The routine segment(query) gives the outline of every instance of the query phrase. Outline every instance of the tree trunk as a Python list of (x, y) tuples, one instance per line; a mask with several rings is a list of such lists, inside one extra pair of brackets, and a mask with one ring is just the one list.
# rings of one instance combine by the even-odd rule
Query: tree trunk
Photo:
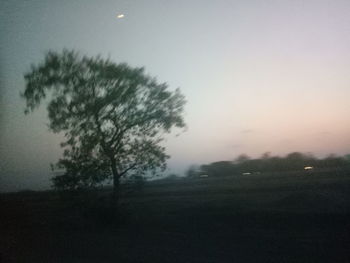
[(120, 184), (120, 177), (116, 167), (116, 162), (113, 158), (112, 160), (111, 167), (113, 178), (113, 187), (111, 199), (111, 205), (113, 210), (117, 209), (119, 204)]
[(119, 175), (117, 174), (113, 174), (113, 186), (112, 199), (112, 203), (113, 209), (114, 209), (118, 208), (119, 202), (119, 191), (120, 193), (119, 185), (120, 187)]

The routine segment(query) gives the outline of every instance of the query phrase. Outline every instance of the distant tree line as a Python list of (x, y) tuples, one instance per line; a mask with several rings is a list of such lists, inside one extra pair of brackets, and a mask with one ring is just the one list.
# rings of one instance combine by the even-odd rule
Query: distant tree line
[(227, 176), (241, 174), (255, 174), (271, 172), (305, 171), (305, 169), (316, 170), (333, 170), (335, 169), (350, 170), (350, 155), (342, 156), (337, 156), (332, 154), (322, 159), (314, 157), (312, 154), (306, 154), (298, 152), (292, 152), (283, 157), (273, 156), (269, 153), (265, 153), (259, 158), (254, 159), (245, 154), (241, 154), (234, 161), (220, 161), (202, 165), (198, 167), (192, 166), (187, 170), (187, 176), (191, 177), (200, 176), (205, 174), (211, 176)]

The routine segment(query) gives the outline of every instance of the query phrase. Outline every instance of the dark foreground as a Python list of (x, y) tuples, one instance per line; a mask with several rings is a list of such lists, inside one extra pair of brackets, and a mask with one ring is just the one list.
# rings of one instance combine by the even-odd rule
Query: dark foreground
[(108, 211), (96, 205), (105, 203), (105, 191), (99, 193), (94, 205), (81, 202), (73, 197), (64, 202), (53, 192), (5, 194), (1, 196), (0, 242), (1, 262), (161, 262), (308, 262), (350, 262), (350, 175), (325, 173), (321, 174), (291, 174), (280, 175), (263, 175), (229, 178), (208, 178), (155, 182), (147, 184), (142, 191), (125, 193), (121, 207), (122, 216), (118, 223), (112, 221)]

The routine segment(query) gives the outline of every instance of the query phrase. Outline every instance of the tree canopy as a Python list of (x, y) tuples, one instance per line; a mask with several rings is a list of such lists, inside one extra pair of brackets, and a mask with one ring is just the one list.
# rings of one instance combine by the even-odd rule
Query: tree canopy
[(257, 174), (264, 173), (296, 172), (305, 171), (305, 167), (311, 167), (316, 170), (333, 170), (340, 169), (348, 172), (350, 168), (350, 159), (345, 156), (344, 157), (338, 156), (332, 154), (322, 159), (316, 157), (309, 153), (293, 152), (281, 157), (277, 156), (272, 156), (268, 151), (259, 158), (251, 158), (244, 154), (239, 155), (234, 161), (222, 161), (201, 165), (200, 171), (192, 170), (191, 177), (197, 176), (203, 172), (212, 176), (227, 176), (238, 175), (244, 173), (253, 173)]
[(76, 189), (74, 188), (93, 186), (109, 179), (113, 179), (115, 188), (121, 177), (127, 174), (143, 174), (147, 171), (154, 171), (166, 168), (166, 160), (169, 156), (165, 153), (165, 149), (161, 144), (165, 133), (169, 133), (173, 127), (185, 128), (183, 113), (185, 99), (179, 89), (171, 91), (166, 83), (160, 83), (154, 78), (146, 74), (144, 68), (133, 68), (125, 63), (117, 64), (108, 59), (84, 56), (74, 51), (65, 50), (60, 53), (48, 51), (43, 62), (37, 65), (32, 65), (31, 70), (24, 76), (26, 84), (25, 89), (22, 95), (26, 102), (26, 113), (33, 112), (46, 98), (50, 130), (56, 133), (63, 133), (66, 140), (60, 145), (65, 149), (63, 156), (55, 167), (64, 168), (64, 175), (58, 175), (53, 180), (55, 187)]

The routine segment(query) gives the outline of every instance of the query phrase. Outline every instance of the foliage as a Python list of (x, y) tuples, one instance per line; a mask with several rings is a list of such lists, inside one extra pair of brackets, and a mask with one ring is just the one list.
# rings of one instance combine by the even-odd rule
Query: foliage
[[(261, 158), (253, 159), (244, 154), (241, 155), (233, 161), (221, 161), (208, 164), (202, 165), (200, 170), (211, 176), (227, 176), (249, 172), (250, 173), (273, 172), (299, 171), (303, 171), (306, 166), (314, 167), (313, 169), (344, 169), (350, 170), (350, 159), (346, 157), (339, 157), (334, 155), (330, 155), (323, 159), (319, 159), (309, 154), (305, 154), (297, 152), (289, 153), (284, 157), (273, 156), (269, 153), (264, 153)], [(190, 176), (199, 176), (199, 173), (193, 172)]]
[(235, 162), (239, 164), (242, 163), (246, 162), (250, 160), (250, 157), (249, 156), (245, 154), (243, 154), (239, 155), (236, 159)]
[(186, 172), (186, 176), (188, 177), (192, 177), (196, 175), (198, 169), (197, 168), (195, 165), (191, 165)]
[(202, 165), (200, 170), (210, 175), (219, 175), (224, 176), (229, 175), (236, 172), (235, 167), (232, 162), (228, 161), (218, 161), (220, 162), (215, 162), (208, 165)]
[(111, 179), (116, 183), (120, 177), (129, 174), (143, 174), (147, 171), (154, 171), (165, 168), (167, 156), (161, 143), (164, 134), (170, 132), (173, 127), (183, 128), (185, 124), (182, 115), (185, 99), (178, 89), (170, 92), (166, 83), (158, 83), (156, 79), (145, 74), (144, 68), (133, 68), (124, 63), (116, 64), (108, 59), (103, 59), (99, 56), (91, 58), (72, 51), (65, 50), (61, 53), (48, 52), (43, 63), (33, 67), (24, 77), (26, 82), (25, 90), (22, 95), (26, 102), (26, 113), (31, 112), (38, 107), (45, 98), (49, 98), (47, 106), (50, 130), (56, 133), (63, 133), (66, 140), (61, 145), (64, 149), (64, 156), (55, 167), (62, 168), (66, 171), (64, 175), (56, 176), (53, 180), (55, 187), (73, 189), (81, 187), (91, 187)]

